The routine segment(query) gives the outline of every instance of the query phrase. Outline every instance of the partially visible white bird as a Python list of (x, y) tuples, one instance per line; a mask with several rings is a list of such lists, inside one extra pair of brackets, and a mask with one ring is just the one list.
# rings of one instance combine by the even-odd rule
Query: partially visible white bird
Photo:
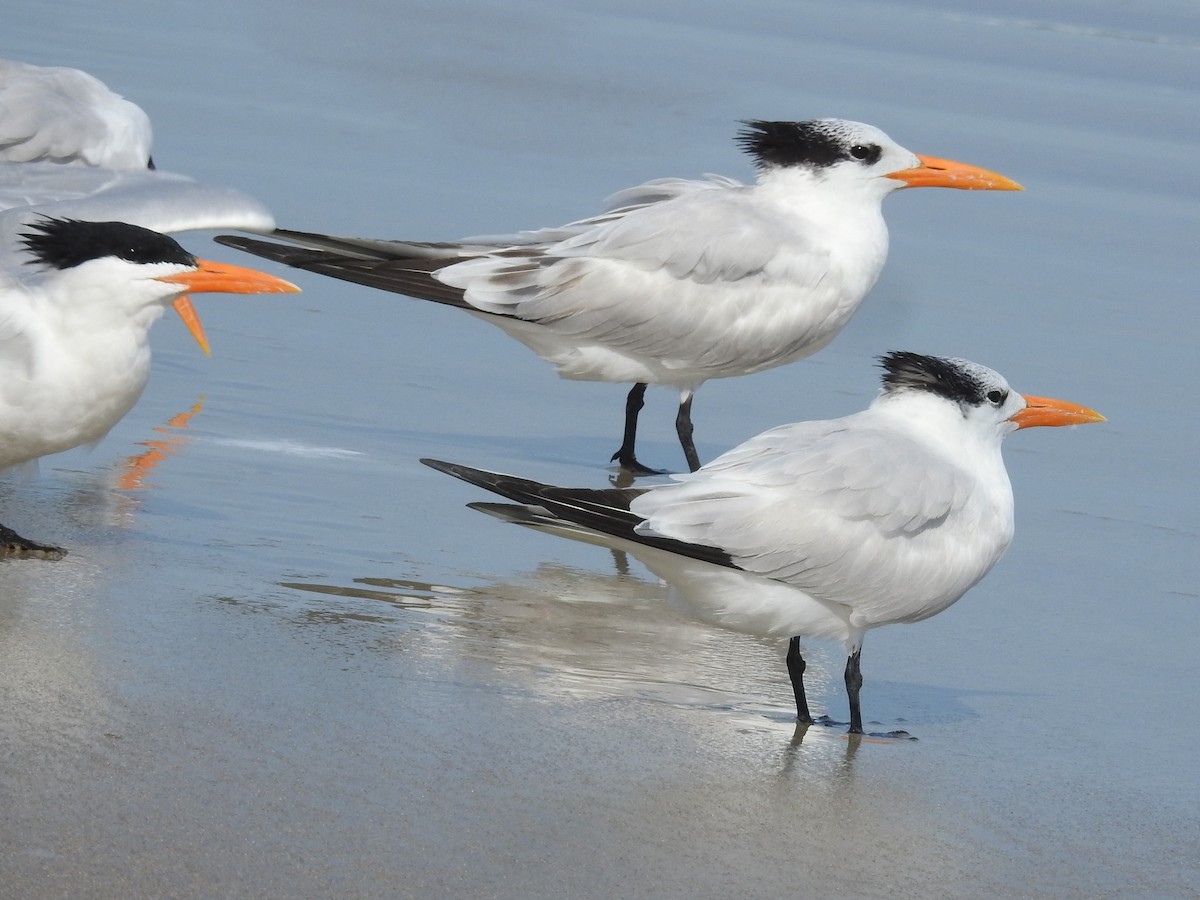
[[(150, 369), (149, 329), (172, 302), (186, 307), (184, 318), (203, 347), (203, 337), (189, 320), (187, 294), (202, 292), (246, 293), (297, 292), (299, 288), (278, 278), (249, 269), (198, 259), (168, 236), (126, 223), (44, 218), (20, 236), (29, 256), (23, 267), (0, 272), (0, 469), (99, 440), (132, 408), (144, 389)], [(58, 558), (66, 551), (29, 541), (0, 525), (0, 555)]]
[(800, 722), (812, 722), (803, 684), (802, 636), (841, 640), (848, 654), (844, 677), (850, 705), (850, 733), (862, 733), (860, 656), (864, 633), (879, 626), (920, 621), (946, 609), (979, 581), (1006, 552), (1014, 532), (1013, 494), (1001, 453), (1002, 438), (1016, 429), (1105, 421), (1102, 415), (1076, 404), (1018, 394), (998, 373), (969, 361), (895, 352), (883, 357), (883, 391), (867, 410), (840, 419), (784, 425), (758, 435), (674, 483), (643, 489), (568, 489), (430, 459), (422, 462), (526, 506), (473, 505), (527, 524), (608, 535), (621, 541), (711, 620), (747, 633), (789, 639), (787, 662)]
[(648, 383), (670, 386), (681, 391), (676, 430), (690, 470), (700, 466), (692, 438), (691, 406), (693, 393), (705, 380), (753, 373), (804, 358), (828, 344), (847, 323), (879, 276), (887, 254), (888, 232), (880, 209), (883, 197), (902, 187), (933, 186), (987, 190), (1021, 190), (1014, 181), (975, 167), (913, 154), (870, 125), (826, 118), (802, 122), (748, 121), (738, 139), (759, 168), (758, 183), (747, 185), (719, 176), (651, 181), (612, 196), (606, 213), (557, 228), (445, 244), (345, 238), (280, 229), (276, 236), (319, 249), (305, 249), (233, 236), (219, 236), (217, 241), (286, 264), (362, 284), (459, 307), (487, 318), (552, 364), (565, 378), (635, 383), (627, 398), (623, 443), (612, 458), (627, 470), (646, 472), (635, 456), (637, 418)]
[[(123, 222), (166, 233), (203, 229), (234, 229), (267, 233), (276, 226), (272, 214), (261, 202), (233, 189), (203, 185), (181, 175), (156, 171), (150, 156), (152, 135), (149, 118), (141, 108), (109, 90), (93, 76), (73, 68), (35, 66), (11, 60), (0, 60), (0, 212), (0, 237), (17, 233), (22, 226), (45, 216)], [(16, 250), (12, 242), (0, 243), (0, 268), (13, 266)]]
[(151, 156), (152, 134), (150, 119), (140, 107), (112, 91), (96, 78), (78, 69), (62, 67), (42, 67), (0, 58), (0, 160), (11, 162), (43, 161), (103, 167), (116, 170), (154, 168)]

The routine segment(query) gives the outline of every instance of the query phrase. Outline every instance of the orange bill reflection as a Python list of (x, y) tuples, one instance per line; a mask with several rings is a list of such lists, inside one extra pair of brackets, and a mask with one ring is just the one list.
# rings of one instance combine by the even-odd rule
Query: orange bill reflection
[(192, 418), (201, 411), (205, 400), (202, 396), (190, 409), (173, 417), (163, 426), (154, 427), (154, 431), (164, 435), (164, 439), (141, 442), (138, 444), (147, 448), (144, 452), (130, 457), (119, 466), (119, 476), (116, 488), (123, 491), (143, 490), (145, 477), (156, 468), (162, 460), (175, 453), (190, 440), (187, 436), (176, 432), (187, 429)]

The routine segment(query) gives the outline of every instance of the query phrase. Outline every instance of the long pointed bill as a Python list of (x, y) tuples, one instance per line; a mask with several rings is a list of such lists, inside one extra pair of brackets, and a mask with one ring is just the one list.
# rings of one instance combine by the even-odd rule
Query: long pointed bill
[[(198, 259), (194, 270), (158, 278), (162, 282), (181, 285), (187, 289), (188, 293), (213, 292), (250, 294), (257, 293), (292, 293), (301, 291), (296, 285), (274, 276), (251, 269), (207, 260)], [(206, 356), (211, 354), (202, 325), (186, 293), (175, 300), (173, 306)]]
[(1075, 425), (1107, 421), (1105, 417), (1091, 409), (1071, 402), (1028, 395), (1022, 395), (1026, 401), (1027, 407), (1015, 414), (1011, 419), (1019, 429), (1040, 426), (1056, 426)]
[(271, 275), (251, 269), (202, 259), (197, 259), (195, 270), (157, 278), (162, 282), (183, 285), (189, 293), (213, 292), (246, 294), (265, 293), (292, 293), (301, 291), (296, 285)]
[(886, 177), (904, 182), (907, 187), (942, 187), (969, 190), (987, 190), (1020, 191), (1024, 188), (1013, 180), (994, 172), (959, 162), (918, 155), (921, 165), (915, 168), (889, 173)]

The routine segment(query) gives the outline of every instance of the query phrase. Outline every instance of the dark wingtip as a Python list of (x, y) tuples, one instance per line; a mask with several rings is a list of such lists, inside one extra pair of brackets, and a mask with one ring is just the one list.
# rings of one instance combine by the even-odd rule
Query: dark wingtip
[(499, 480), (510, 478), (500, 474), (463, 465), (430, 458), (420, 458), (419, 462), (429, 467), (479, 487), (499, 493), (505, 493), (498, 484)]
[(319, 255), (314, 251), (285, 244), (237, 235), (222, 234), (213, 237), (214, 242), (253, 255), (297, 268), (308, 269), (314, 258), (319, 260)]
[(459, 467), (457, 464), (452, 463), (430, 458), (418, 458), (420, 463), (436, 470), (444, 472), (448, 474), (454, 474)]
[(214, 236), (213, 241), (219, 244), (237, 249), (245, 249), (247, 245), (260, 244), (268, 244), (268, 242), (258, 241), (238, 235), (221, 234)]

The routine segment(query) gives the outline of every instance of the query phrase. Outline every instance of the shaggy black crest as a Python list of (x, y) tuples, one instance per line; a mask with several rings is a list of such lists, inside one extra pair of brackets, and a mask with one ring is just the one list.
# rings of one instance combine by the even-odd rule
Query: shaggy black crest
[(959, 403), (979, 405), (983, 403), (988, 389), (973, 372), (966, 370), (955, 360), (903, 351), (895, 351), (879, 358), (881, 366), (886, 370), (883, 378), (884, 390), (890, 393), (908, 389), (925, 391)]
[[(845, 136), (824, 121), (780, 122), (757, 120), (745, 120), (742, 124), (746, 126), (735, 138), (746, 152), (753, 156), (758, 167), (803, 165), (818, 168), (824, 168), (852, 158)], [(879, 149), (874, 147), (877, 159)]]
[(96, 222), (48, 217), (29, 226), (33, 230), (21, 233), (22, 242), (40, 264), (62, 270), (72, 268), (90, 260), (112, 256), (139, 264), (165, 262), (194, 266), (197, 259), (170, 237), (151, 230), (121, 222)]

